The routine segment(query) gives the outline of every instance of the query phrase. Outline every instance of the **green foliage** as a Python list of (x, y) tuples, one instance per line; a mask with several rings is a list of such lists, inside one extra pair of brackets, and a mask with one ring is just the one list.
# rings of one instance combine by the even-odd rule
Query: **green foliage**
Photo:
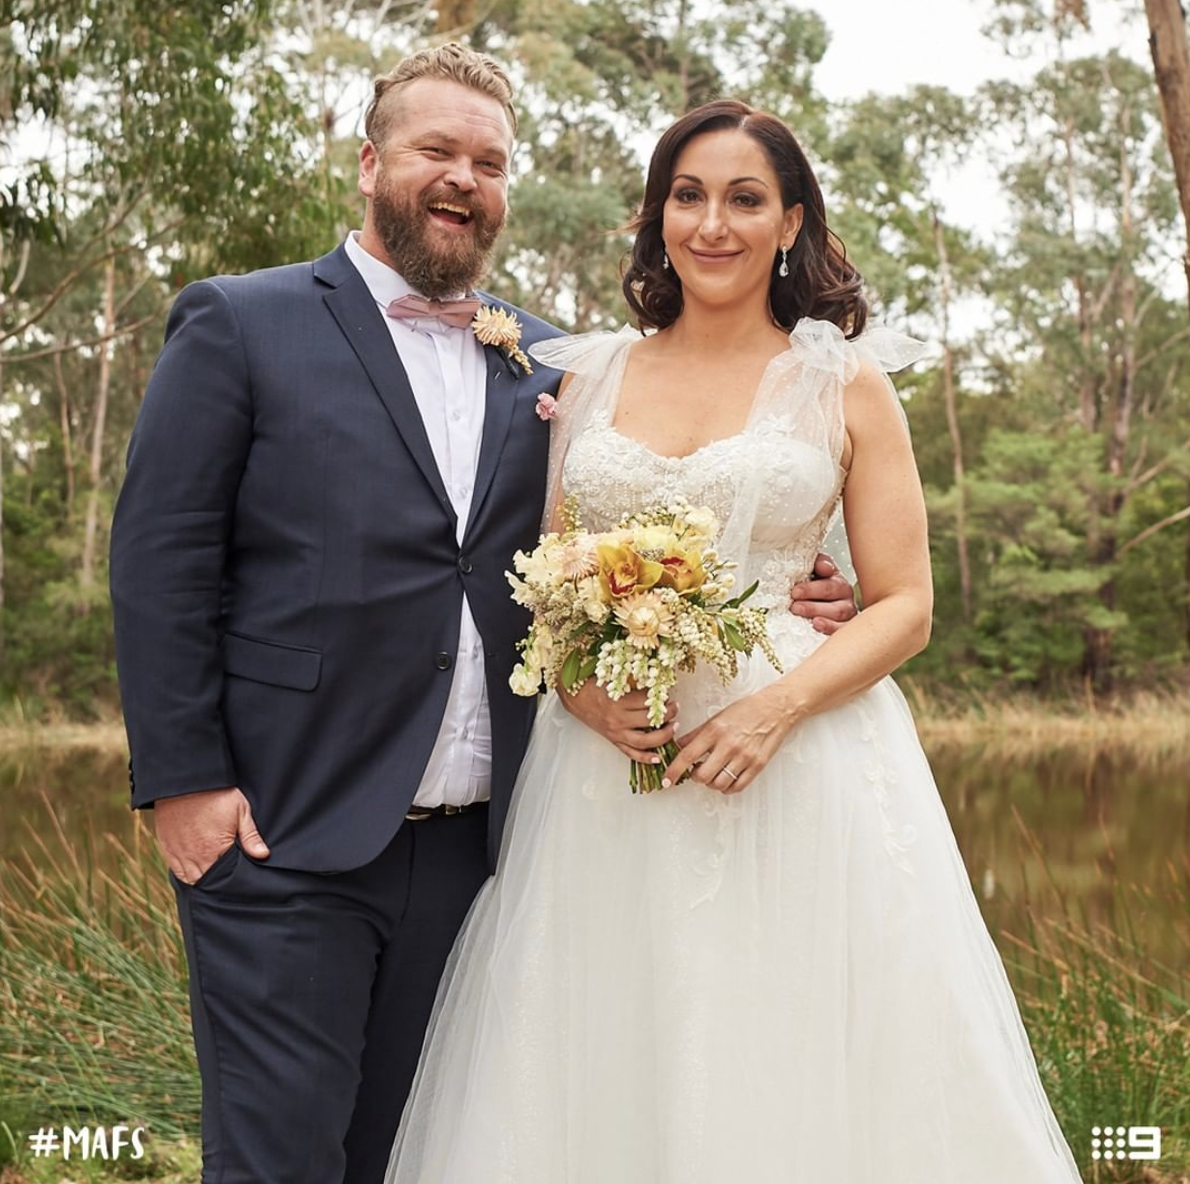
[[(619, 274), (644, 181), (643, 155), (670, 119), (703, 99), (735, 93), (788, 119), (818, 167), (830, 217), (884, 317), (950, 349), (965, 478), (959, 488), (940, 359), (899, 377), (929, 502), (936, 589), (934, 644), (911, 665), (915, 676), (1055, 691), (1091, 679), (1178, 680), (1190, 653), (1190, 523), (1176, 516), (1190, 502), (1190, 341), (1183, 300), (1167, 278), (1180, 218), (1150, 71), (1118, 54), (1079, 56), (1080, 5), (995, 0), (993, 33), (1014, 52), (1040, 48), (1047, 65), (1026, 81), (989, 83), (969, 98), (930, 86), (831, 106), (817, 93), (813, 76), (830, 40), (826, 23), (789, 0), (745, 0), (715, 14), (688, 0), (514, 0), (474, 7), (464, 38), (510, 65), (522, 114), (510, 216), (487, 287), (562, 326), (582, 330), (624, 320)], [(173, 295), (189, 278), (310, 257), (332, 247), (361, 216), (355, 173), (360, 118), (373, 76), (437, 35), (434, 12), (411, 0), (313, 5), (287, 0), (184, 4), (177, 0), (12, 0), (0, 10), (0, 292), (0, 558), (0, 697), (18, 696), (27, 712), (103, 713), (116, 701), (103, 569), (104, 523), (119, 487), (123, 453)], [(991, 228), (959, 225), (945, 202), (944, 174), (979, 156), (998, 168), (1008, 216)], [(110, 373), (103, 429), (93, 461), (105, 333), (110, 335)], [(92, 498), (100, 509), (96, 556), (84, 563), (85, 520)], [(973, 585), (966, 605), (958, 570), (960, 506)], [(44, 129), (45, 153), (28, 154), (28, 126)], [(114, 322), (105, 323), (104, 278), (113, 281)]]

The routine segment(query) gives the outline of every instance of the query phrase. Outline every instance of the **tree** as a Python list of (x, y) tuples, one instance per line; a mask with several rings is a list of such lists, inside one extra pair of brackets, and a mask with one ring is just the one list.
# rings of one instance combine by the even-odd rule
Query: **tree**
[[(1149, 42), (1162, 109), (1166, 138), (1173, 164), (1179, 195), (1185, 235), (1190, 244), (1190, 45), (1187, 40), (1185, 16), (1180, 0), (1145, 0), (1145, 9), (1150, 31)], [(1182, 259), (1190, 297), (1190, 245)]]

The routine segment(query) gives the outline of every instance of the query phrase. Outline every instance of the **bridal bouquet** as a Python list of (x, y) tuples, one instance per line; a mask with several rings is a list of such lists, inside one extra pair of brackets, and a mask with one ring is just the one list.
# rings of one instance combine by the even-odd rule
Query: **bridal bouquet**
[[(732, 598), (734, 564), (720, 558), (712, 546), (720, 526), (711, 510), (680, 503), (627, 515), (615, 530), (595, 534), (581, 529), (572, 505), (565, 506), (567, 530), (545, 535), (531, 553), (518, 551), (514, 557), (515, 574), (507, 572), (515, 602), (532, 610), (534, 623), (519, 646), (522, 656), (509, 681), (514, 693), (529, 696), (557, 683), (573, 694), (591, 677), (615, 700), (637, 687), (647, 690), (648, 720), (654, 728), (664, 724), (668, 697), (679, 671), (693, 671), (700, 660), (711, 664), (726, 684), (738, 672), (738, 655), (760, 648), (777, 671), (782, 669), (766, 632), (766, 610), (743, 606), (757, 585)], [(633, 793), (660, 789), (664, 769), (679, 751), (672, 741), (658, 750), (663, 762), (654, 766), (631, 762), (629, 781)]]

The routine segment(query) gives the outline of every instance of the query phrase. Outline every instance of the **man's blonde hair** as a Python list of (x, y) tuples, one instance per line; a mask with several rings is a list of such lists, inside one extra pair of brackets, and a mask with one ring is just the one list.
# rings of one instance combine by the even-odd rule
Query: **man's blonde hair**
[(513, 101), (513, 89), (508, 75), (496, 61), (486, 55), (452, 42), (438, 47), (421, 50), (401, 62), (389, 73), (375, 80), (373, 96), (365, 115), (365, 135), (377, 148), (381, 148), (388, 134), (395, 104), (392, 100), (384, 101), (386, 96), (421, 78), (438, 78), (453, 81), (495, 98), (503, 108), (514, 136), (518, 127), (518, 117)]

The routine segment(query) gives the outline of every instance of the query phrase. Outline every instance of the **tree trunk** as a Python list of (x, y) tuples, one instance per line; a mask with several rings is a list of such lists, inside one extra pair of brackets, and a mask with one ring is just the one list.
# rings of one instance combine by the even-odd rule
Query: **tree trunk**
[[(4, 621), (4, 478), (4, 444), (2, 428), (0, 430), (0, 667), (3, 663), (5, 634)], [(0, 355), (0, 409), (3, 405), (3, 359)]]
[(955, 489), (955, 523), (963, 614), (964, 621), (969, 624), (972, 618), (972, 588), (966, 524), (965, 475), (962, 438), (957, 412), (954, 376), (953, 354), (949, 341), (949, 311), (951, 300), (951, 274), (941, 221), (936, 209), (931, 213), (939, 268), (941, 334), (943, 350), (943, 389), (947, 421), (952, 447), (953, 472)]
[[(1190, 587), (1190, 523), (1185, 533), (1186, 540), (1184, 572), (1187, 587)], [(1187, 646), (1190, 647), (1190, 598), (1188, 598), (1184, 607), (1185, 623), (1185, 635)], [(1190, 504), (1190, 480), (1187, 484), (1187, 492), (1188, 504)]]
[(1145, 7), (1150, 33), (1149, 43), (1161, 102), (1167, 142), (1173, 162), (1187, 238), (1187, 248), (1183, 261), (1190, 297), (1190, 47), (1188, 43), (1185, 20), (1180, 0), (1145, 0)]
[[(1138, 328), (1137, 286), (1134, 267), (1135, 230), (1132, 206), (1133, 178), (1126, 133), (1130, 107), (1125, 102), (1120, 109), (1120, 207), (1119, 230), (1122, 271), (1119, 312), (1121, 333), (1119, 380), (1107, 428), (1107, 468), (1113, 484), (1102, 498), (1102, 523), (1093, 557), (1095, 564), (1109, 573), (1099, 592), (1100, 601), (1108, 611), (1115, 608), (1115, 578), (1110, 574), (1116, 563), (1120, 517), (1127, 499), (1124, 472), (1136, 398), (1136, 343)], [(1090, 630), (1087, 669), (1096, 690), (1110, 689), (1113, 648), (1112, 629)]]
[(53, 355), (54, 368), (59, 397), (59, 417), (62, 442), (65, 487), (64, 491), (65, 509), (67, 522), (74, 522), (75, 476), (69, 393), (63, 374), (61, 360), (62, 354), (58, 352)]
[[(94, 583), (96, 540), (98, 529), (100, 483), (102, 478), (103, 444), (111, 374), (112, 342), (106, 339), (101, 345), (99, 374), (97, 386), (95, 420), (91, 447), (88, 495), (80, 583), (83, 590), (90, 590)], [(115, 314), (114, 297), (116, 261), (112, 257), (105, 266), (103, 324), (103, 335), (113, 334)]]

